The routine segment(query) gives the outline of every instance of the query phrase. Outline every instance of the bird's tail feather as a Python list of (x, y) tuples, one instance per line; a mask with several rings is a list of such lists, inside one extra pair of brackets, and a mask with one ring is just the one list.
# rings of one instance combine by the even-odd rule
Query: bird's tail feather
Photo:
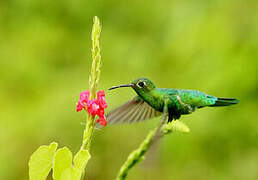
[(215, 107), (213, 106), (227, 106), (236, 104), (240, 101), (239, 100), (232, 98), (217, 98), (216, 102), (215, 103), (215, 104), (209, 106)]

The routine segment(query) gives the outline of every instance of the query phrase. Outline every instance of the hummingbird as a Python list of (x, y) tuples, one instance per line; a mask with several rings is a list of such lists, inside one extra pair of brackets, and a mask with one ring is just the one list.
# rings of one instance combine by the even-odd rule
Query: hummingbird
[(166, 113), (168, 116), (168, 122), (179, 119), (183, 115), (190, 114), (196, 110), (205, 107), (213, 107), (228, 106), (236, 104), (240, 101), (233, 98), (220, 98), (210, 95), (194, 90), (175, 89), (163, 88), (157, 88), (152, 81), (144, 77), (135, 80), (128, 84), (121, 85), (112, 87), (107, 90), (125, 87), (131, 87), (135, 91), (137, 95), (131, 100), (117, 108), (113, 110), (107, 114), (107, 121), (112, 124), (117, 123), (132, 123), (154, 118)]

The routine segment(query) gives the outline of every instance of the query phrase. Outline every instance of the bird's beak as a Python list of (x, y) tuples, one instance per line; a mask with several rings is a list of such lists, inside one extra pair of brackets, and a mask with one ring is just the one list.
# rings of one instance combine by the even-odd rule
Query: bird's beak
[(133, 84), (124, 84), (126, 85), (121, 85), (112, 87), (107, 90), (110, 90), (123, 87), (133, 87), (135, 85)]

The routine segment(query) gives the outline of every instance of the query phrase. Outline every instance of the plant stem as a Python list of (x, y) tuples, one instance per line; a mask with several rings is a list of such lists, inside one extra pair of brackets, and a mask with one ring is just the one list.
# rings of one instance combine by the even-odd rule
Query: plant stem
[[(90, 98), (91, 99), (97, 98), (96, 97), (98, 83), (100, 76), (101, 57), (100, 52), (100, 47), (99, 38), (100, 40), (101, 27), (100, 22), (97, 16), (95, 16), (93, 20), (93, 26), (91, 40), (92, 38), (92, 62), (91, 73), (89, 77)], [(85, 129), (83, 135), (83, 139), (82, 144), (80, 149), (83, 150), (87, 150), (89, 153), (92, 139), (96, 123), (95, 119), (89, 114), (85, 111), (87, 115)], [(81, 180), (84, 179), (85, 171), (83, 171), (81, 178)]]
[[(91, 40), (92, 38), (92, 62), (91, 73), (89, 77), (90, 98), (91, 99), (92, 99), (96, 98), (97, 88), (100, 76), (101, 57), (100, 52), (100, 47), (99, 38), (100, 40), (101, 27), (100, 22), (97, 16), (95, 16), (93, 20), (93, 26)], [(81, 151), (85, 149), (89, 151), (90, 150), (90, 146), (94, 131), (96, 123), (94, 118), (86, 112), (87, 114), (86, 122), (86, 126), (83, 135), (83, 140), (81, 148)]]
[(158, 127), (151, 131), (149, 133), (142, 143), (140, 144), (139, 148), (135, 150), (131, 153), (130, 154), (125, 162), (121, 167), (117, 177), (116, 180), (124, 180), (127, 176), (130, 169), (139, 162), (144, 159), (144, 155), (154, 142), (155, 142), (162, 136), (161, 129), (164, 124), (166, 121), (167, 115), (163, 115), (162, 121), (161, 122)]
[(167, 105), (168, 101), (165, 101), (164, 111), (161, 122), (158, 127), (157, 127), (148, 134), (144, 141), (140, 144), (139, 148), (135, 150), (131, 153), (130, 154), (127, 159), (121, 167), (117, 177), (116, 180), (124, 180), (127, 176), (130, 169), (139, 162), (144, 159), (144, 156), (147, 151), (151, 146), (154, 143), (158, 141), (158, 139), (165, 135), (170, 133), (176, 131), (184, 133), (188, 133), (190, 131), (189, 130), (188, 126), (183, 123), (183, 122), (176, 120), (173, 121), (165, 124), (165, 123), (167, 119), (168, 112)]
[(82, 151), (84, 149), (89, 150), (90, 148), (90, 146), (93, 134), (94, 128), (95, 126), (91, 124), (94, 122), (94, 121), (91, 116), (87, 118), (87, 121), (83, 136), (83, 142), (81, 148)]
[[(97, 16), (95, 16), (93, 20), (93, 26), (91, 35), (92, 43), (92, 60), (91, 73), (89, 79), (90, 95), (90, 99), (92, 99), (96, 98), (97, 88), (99, 80), (100, 74), (101, 57), (100, 52), (100, 47), (99, 43), (101, 28), (99, 20)], [(96, 123), (93, 117), (86, 112), (87, 114), (86, 122), (86, 126), (85, 129), (83, 133), (83, 139), (82, 143), (81, 150), (85, 149), (89, 150), (94, 130)]]

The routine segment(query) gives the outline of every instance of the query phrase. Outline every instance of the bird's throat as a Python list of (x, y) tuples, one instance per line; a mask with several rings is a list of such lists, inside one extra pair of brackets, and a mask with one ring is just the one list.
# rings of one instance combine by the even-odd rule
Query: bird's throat
[(147, 92), (143, 91), (136, 92), (144, 101), (155, 109), (159, 111), (163, 109), (162, 105), (163, 105), (162, 101), (163, 102), (161, 98), (162, 98), (156, 91), (156, 89), (154, 89), (152, 90)]

